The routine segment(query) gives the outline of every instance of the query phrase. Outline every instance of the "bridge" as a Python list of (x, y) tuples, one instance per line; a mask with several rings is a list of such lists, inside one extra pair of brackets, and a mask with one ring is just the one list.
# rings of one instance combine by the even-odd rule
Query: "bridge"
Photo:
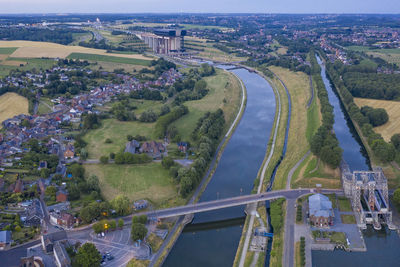
[[(192, 204), (170, 208), (139, 213), (129, 216), (130, 219), (133, 216), (144, 215), (155, 218), (165, 218), (198, 213), (215, 210), (232, 207), (250, 204), (280, 198), (292, 199), (296, 199), (301, 196), (308, 194), (315, 193), (315, 189), (293, 189), (289, 190), (281, 190), (265, 192), (264, 193), (247, 195), (228, 198), (218, 200), (208, 201)], [(342, 190), (332, 189), (324, 189), (320, 192), (325, 194), (342, 192)]]

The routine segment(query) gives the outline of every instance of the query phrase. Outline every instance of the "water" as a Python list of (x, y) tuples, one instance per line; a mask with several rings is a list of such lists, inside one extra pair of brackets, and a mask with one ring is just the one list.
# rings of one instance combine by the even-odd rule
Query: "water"
[[(343, 267), (350, 266), (360, 266), (364, 267), (373, 266), (400, 266), (400, 254), (397, 252), (400, 245), (400, 239), (397, 233), (389, 230), (385, 228), (380, 231), (377, 231), (370, 227), (362, 232), (367, 248), (367, 252), (345, 252), (340, 250), (330, 251), (312, 251), (312, 266), (321, 267), (339, 266)], [(367, 155), (351, 122), (349, 121), (345, 111), (326, 76), (325, 68), (322, 64), (321, 60), (317, 57), (318, 62), (321, 67), (321, 75), (327, 89), (330, 103), (334, 106), (335, 121), (334, 130), (339, 141), (340, 145), (343, 150), (343, 158), (349, 165), (352, 170), (366, 170), (370, 169)]]
[[(244, 69), (238, 69), (232, 71), (242, 80), (247, 90), (247, 104), (242, 118), (231, 139), (225, 149), (212, 179), (201, 197), (200, 201), (205, 201), (236, 196), (243, 194), (250, 194), (256, 177), (265, 155), (274, 120), (276, 106), (274, 93), (269, 83), (256, 73), (252, 73)], [(198, 214), (196, 214), (191, 225), (186, 226), (166, 260), (163, 266), (203, 266), (232, 266), (242, 231), (244, 220), (233, 220), (244, 216), (244, 206), (241, 206)], [(198, 223), (202, 227), (195, 227)]]

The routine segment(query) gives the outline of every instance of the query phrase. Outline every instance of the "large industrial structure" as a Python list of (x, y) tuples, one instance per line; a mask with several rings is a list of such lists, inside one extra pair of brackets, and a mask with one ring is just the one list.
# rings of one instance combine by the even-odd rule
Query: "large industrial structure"
[(381, 229), (381, 224), (386, 224), (391, 229), (393, 229), (392, 218), (392, 212), (390, 211), (389, 204), (388, 189), (387, 180), (383, 173), (382, 169), (376, 168), (372, 171), (358, 171), (350, 172), (348, 165), (344, 162), (342, 162), (341, 171), (342, 169), (342, 182), (345, 195), (351, 199), (352, 207), (356, 215), (357, 224), (361, 228), (365, 229), (367, 224), (372, 224), (375, 229)]
[(176, 29), (158, 29), (151, 33), (141, 33), (137, 36), (146, 43), (155, 53), (160, 54), (170, 54), (179, 53), (184, 51), (184, 36), (186, 36), (186, 30)]

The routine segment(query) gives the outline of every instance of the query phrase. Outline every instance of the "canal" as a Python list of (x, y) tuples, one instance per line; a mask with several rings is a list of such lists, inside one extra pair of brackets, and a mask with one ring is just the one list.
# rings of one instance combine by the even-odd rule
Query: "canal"
[[(236, 196), (243, 194), (250, 194), (259, 169), (265, 156), (269, 139), (273, 126), (276, 108), (275, 95), (273, 89), (267, 81), (257, 74), (244, 69), (232, 70), (243, 82), (247, 90), (247, 104), (241, 120), (224, 150), (213, 177), (199, 200), (206, 201)], [(210, 266), (227, 267), (232, 265), (241, 235), (244, 222), (244, 206), (240, 206), (206, 213), (196, 214), (192, 223), (186, 226), (163, 265), (166, 266), (192, 266)]]
[[(362, 232), (367, 248), (367, 252), (345, 252), (340, 250), (330, 251), (312, 251), (312, 265), (317, 267), (356, 266), (361, 266), (365, 267), (374, 266), (400, 266), (400, 254), (397, 252), (400, 245), (400, 239), (397, 233), (386, 228), (379, 231), (374, 230), (371, 226)], [(346, 112), (327, 77), (325, 67), (320, 58), (316, 56), (321, 69), (321, 75), (329, 96), (329, 102), (333, 105), (335, 122), (333, 127), (336, 135), (343, 150), (343, 159), (348, 163), (351, 170), (366, 170), (370, 169), (369, 165), (369, 160), (365, 150), (351, 122), (347, 116)]]

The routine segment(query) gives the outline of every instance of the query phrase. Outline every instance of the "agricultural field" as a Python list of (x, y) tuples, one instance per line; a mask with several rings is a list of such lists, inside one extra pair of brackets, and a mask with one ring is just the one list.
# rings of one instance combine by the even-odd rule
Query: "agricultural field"
[[(131, 136), (140, 135), (145, 136), (149, 139), (152, 139), (154, 127), (155, 123), (144, 123), (137, 121), (122, 122), (115, 119), (107, 119), (102, 121), (102, 125), (99, 129), (91, 130), (84, 136), (84, 140), (88, 143), (87, 147), (90, 159), (99, 159), (103, 155), (108, 155), (112, 152), (116, 153), (124, 149), (127, 141), (127, 135), (133, 135)], [(111, 139), (112, 143), (104, 143), (107, 138)]]
[[(6, 93), (0, 96), (0, 123), (9, 118), (11, 118), (15, 116), (15, 115), (24, 114), (28, 114), (28, 105), (29, 107), (28, 101), (26, 98), (15, 93)], [(1, 129), (1, 124), (0, 127)]]
[(389, 121), (383, 125), (373, 128), (377, 133), (381, 134), (386, 141), (390, 141), (391, 136), (396, 133), (400, 133), (400, 102), (396, 101), (380, 100), (360, 98), (354, 98), (356, 105), (361, 108), (363, 106), (370, 106), (374, 108), (384, 108), (389, 116)]
[(122, 55), (126, 55), (126, 57), (117, 56), (120, 54), (114, 54), (112, 55), (114, 56), (85, 53), (79, 53), (73, 52), (66, 58), (73, 59), (78, 59), (92, 61), (100, 61), (116, 63), (128, 64), (145, 66), (149, 66), (150, 65), (150, 61), (147, 57), (146, 59), (140, 58), (138, 58), (130, 57), (135, 55), (131, 54), (121, 54)]
[(94, 174), (98, 177), (103, 196), (108, 200), (110, 200), (119, 194), (122, 194), (126, 196), (131, 200), (136, 200), (145, 198), (150, 200), (156, 207), (164, 207), (173, 204), (178, 205), (184, 203), (183, 199), (177, 197), (177, 187), (171, 179), (168, 171), (161, 166), (161, 163), (153, 162), (148, 164), (132, 165), (124, 165), (108, 164), (104, 165), (94, 164), (87, 164), (84, 166), (87, 173), (90, 175)]
[(350, 46), (346, 48), (352, 50), (357, 51), (364, 52), (368, 55), (372, 55), (373, 57), (377, 57), (381, 58), (389, 63), (394, 63), (398, 65), (400, 65), (400, 49), (392, 48), (394, 49), (370, 49), (369, 47), (361, 46)]
[[(43, 57), (52, 58), (64, 58), (68, 57), (71, 53), (75, 53), (88, 54), (107, 56), (108, 54), (106, 50), (89, 48), (85, 47), (77, 46), (67, 46), (59, 44), (47, 42), (21, 41), (0, 41), (0, 48), (6, 49), (17, 48), (10, 56), (17, 58), (39, 58)], [(150, 60), (146, 57), (138, 54), (123, 54), (113, 53), (113, 57), (117, 57), (130, 59), (145, 60)], [(124, 61), (119, 63), (125, 63)]]
[(229, 62), (243, 61), (247, 59), (248, 58), (243, 57), (239, 57), (233, 54), (230, 54), (223, 51), (214, 47), (213, 46), (214, 42), (208, 42), (207, 43), (205, 39), (194, 38), (190, 37), (186, 37), (185, 46), (187, 49), (195, 51), (199, 53), (198, 55), (203, 58), (207, 58), (214, 61)]
[(239, 82), (236, 77), (226, 71), (216, 70), (218, 74), (205, 78), (209, 92), (203, 99), (192, 101), (188, 101), (184, 103), (189, 109), (189, 113), (184, 116), (173, 123), (177, 128), (182, 139), (183, 140), (190, 140), (190, 135), (196, 126), (197, 121), (208, 111), (214, 111), (220, 108), (224, 111), (227, 129), (229, 128), (235, 117), (239, 108), (241, 99), (241, 87)]
[[(292, 102), (292, 111), (289, 132), (287, 153), (278, 170), (276, 176), (277, 178), (274, 183), (277, 189), (281, 189), (285, 187), (287, 174), (290, 170), (303, 156), (309, 149), (309, 144), (306, 137), (307, 127), (308, 122), (307, 119), (307, 112), (308, 114), (307, 104), (311, 96), (310, 92), (309, 79), (307, 75), (301, 72), (292, 72), (283, 68), (271, 66), (270, 68), (275, 74), (279, 76), (286, 85), (290, 93)], [(286, 120), (282, 120), (281, 123), (286, 125)]]

